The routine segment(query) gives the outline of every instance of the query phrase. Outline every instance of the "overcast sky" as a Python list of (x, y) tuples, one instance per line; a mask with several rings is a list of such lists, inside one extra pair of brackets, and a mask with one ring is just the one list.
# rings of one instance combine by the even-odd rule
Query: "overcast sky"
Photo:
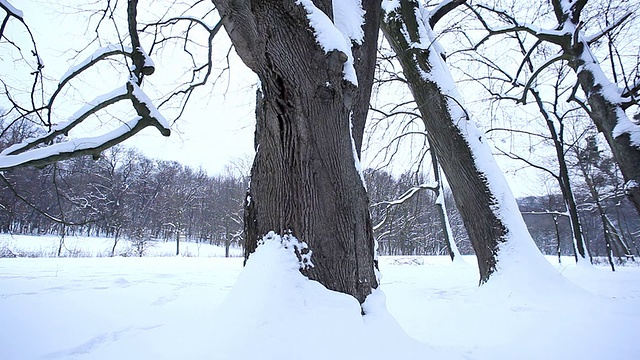
[[(172, 126), (172, 134), (169, 138), (162, 137), (156, 129), (149, 128), (125, 142), (125, 145), (137, 147), (150, 157), (177, 161), (196, 168), (201, 167), (211, 174), (223, 173), (230, 162), (249, 158), (253, 155), (254, 104), (257, 78), (236, 59), (231, 66), (231, 74), (224, 77), (232, 79), (230, 84), (223, 80), (217, 87), (198, 92), (191, 101), (184, 116)], [(91, 33), (84, 35), (86, 29), (78, 25), (88, 14), (61, 14), (60, 4), (48, 4), (35, 0), (14, 1), (14, 5), (24, 11), (25, 20), (31, 28), (38, 44), (40, 53), (45, 63), (45, 74), (58, 80), (74, 62), (66, 50), (70, 48), (79, 48), (91, 38)], [(525, 179), (530, 181), (523, 181), (523, 171), (499, 159), (501, 166), (507, 170), (506, 174), (516, 196), (547, 193), (538, 179), (529, 172)], [(369, 166), (372, 154), (365, 154), (364, 165)], [(158, 80), (159, 69), (153, 76), (154, 81)]]
[[(223, 79), (220, 86), (202, 91), (196, 93), (182, 118), (172, 126), (172, 135), (166, 139), (154, 128), (149, 128), (126, 141), (124, 145), (137, 147), (150, 157), (177, 161), (195, 167), (202, 167), (211, 174), (223, 172), (228, 162), (253, 156), (254, 106), (256, 77), (239, 62), (235, 62), (231, 70), (232, 82), (228, 83)], [(14, 0), (12, 4), (23, 11), (25, 20), (32, 30), (45, 66), (45, 75), (58, 80), (74, 62), (66, 50), (80, 48), (82, 44), (86, 44), (91, 35), (87, 37), (81, 36), (85, 29), (81, 24), (88, 14), (61, 14), (59, 4), (51, 4), (35, 0)], [(77, 111), (71, 108), (69, 112)]]

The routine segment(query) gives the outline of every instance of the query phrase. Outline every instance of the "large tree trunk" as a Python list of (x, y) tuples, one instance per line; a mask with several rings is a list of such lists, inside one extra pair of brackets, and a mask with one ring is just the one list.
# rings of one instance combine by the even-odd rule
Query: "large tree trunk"
[[(352, 107), (369, 98), (362, 91), (370, 91), (373, 71), (358, 68), (362, 62), (355, 62), (360, 88), (345, 80), (343, 74), (347, 54), (336, 50), (325, 52), (317, 42), (308, 20), (305, 8), (294, 1), (216, 1), (226, 28), (240, 57), (258, 76), (261, 83), (256, 106), (257, 121), (255, 138), (256, 154), (251, 173), (251, 183), (245, 209), (245, 254), (247, 258), (255, 249), (258, 241), (270, 231), (292, 234), (310, 246), (314, 267), (303, 271), (312, 279), (317, 280), (330, 289), (354, 295), (361, 303), (377, 284), (374, 271), (374, 244), (366, 191), (357, 166), (359, 162), (351, 132)], [(314, 1), (316, 7), (332, 17), (332, 1)], [(375, 43), (376, 25), (364, 37)], [(379, 2), (371, 1), (366, 4), (371, 10), (379, 6)], [(375, 46), (368, 49), (368, 56), (375, 56)], [(361, 73), (372, 74), (368, 78)]]
[[(499, 255), (519, 257), (525, 254), (537, 251), (521, 217), (514, 199), (481, 134), (471, 122), (461, 105), (452, 79), (438, 49), (438, 44), (430, 26), (430, 19), (425, 18), (420, 11), (418, 2), (414, 0), (400, 0), (397, 7), (387, 13), (383, 20), (383, 32), (397, 55), (405, 77), (412, 92), (427, 131), (428, 139), (446, 176), (478, 260), (480, 275), (480, 283), (485, 283), (497, 269)], [(545, 261), (540, 255), (536, 263), (541, 264)], [(502, 254), (508, 249), (509, 254)]]

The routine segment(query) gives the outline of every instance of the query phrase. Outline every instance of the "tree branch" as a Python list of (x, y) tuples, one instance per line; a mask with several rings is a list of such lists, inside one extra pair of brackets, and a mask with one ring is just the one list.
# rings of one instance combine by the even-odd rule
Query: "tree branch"
[(430, 26), (432, 30), (440, 19), (459, 6), (466, 2), (466, 0), (445, 0), (440, 3), (431, 13), (428, 19), (429, 26)]

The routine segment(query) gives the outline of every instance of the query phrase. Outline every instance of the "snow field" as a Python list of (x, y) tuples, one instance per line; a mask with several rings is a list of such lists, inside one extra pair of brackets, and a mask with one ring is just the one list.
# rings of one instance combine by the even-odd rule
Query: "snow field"
[(265, 242), (242, 269), (242, 258), (147, 257), (139, 258), (30, 258), (0, 259), (0, 359), (340, 359), (637, 359), (640, 352), (640, 267), (621, 267), (614, 274), (603, 267), (578, 267), (569, 264), (557, 268), (566, 281), (557, 293), (531, 291), (525, 284), (509, 283), (514, 277), (505, 277), (478, 289), (474, 257), (465, 257), (466, 262), (453, 264), (445, 257), (423, 257), (421, 262), (381, 256), (382, 287), (366, 300), (364, 317), (354, 298), (325, 289), (318, 283), (308, 280), (297, 271), (298, 260), (276, 242)]
[[(15, 254), (21, 257), (56, 257), (60, 240), (59, 236), (46, 235), (42, 236), (0, 234), (0, 254)], [(110, 257), (114, 242), (113, 238), (100, 238), (80, 236), (66, 236), (60, 257)], [(225, 257), (225, 251), (223, 247), (201, 243), (180, 241), (180, 255), (188, 257)], [(148, 241), (144, 247), (143, 256), (148, 257), (158, 257), (175, 256), (176, 250), (176, 241)], [(130, 240), (123, 239), (118, 241), (115, 251), (115, 256), (139, 256), (138, 251)], [(229, 256), (236, 257), (243, 256), (243, 249), (231, 247)]]

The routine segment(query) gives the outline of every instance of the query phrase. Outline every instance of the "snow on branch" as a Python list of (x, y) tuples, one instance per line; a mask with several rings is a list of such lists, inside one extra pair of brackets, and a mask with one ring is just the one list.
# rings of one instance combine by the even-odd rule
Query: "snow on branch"
[(353, 41), (357, 44), (362, 45), (364, 38), (364, 31), (363, 27), (365, 22), (365, 12), (362, 7), (360, 0), (333, 0), (333, 17), (335, 25), (340, 31), (349, 41)]
[(55, 138), (61, 135), (66, 135), (75, 127), (91, 115), (104, 108), (121, 100), (128, 99), (127, 89), (123, 86), (107, 94), (102, 95), (91, 101), (74, 114), (66, 121), (53, 125), (50, 131), (46, 134), (40, 137), (26, 139), (21, 143), (15, 144), (7, 148), (0, 152), (0, 156), (13, 155), (29, 150), (39, 145), (53, 142)]
[[(305, 9), (309, 23), (314, 32), (315, 36), (317, 42), (326, 53), (329, 53), (336, 50), (347, 56), (343, 66), (344, 79), (357, 86), (357, 77), (354, 65), (354, 60), (351, 49), (351, 45), (347, 40), (350, 36), (342, 32), (323, 11), (316, 7), (311, 0), (297, 0), (297, 4), (302, 6)], [(353, 30), (352, 26), (345, 27), (345, 31), (349, 31)]]
[(131, 57), (133, 51), (130, 47), (125, 47), (120, 44), (112, 44), (98, 49), (92, 54), (80, 63), (69, 68), (65, 74), (61, 78), (59, 84), (59, 89), (66, 84), (69, 80), (100, 61), (114, 55), (123, 55)]
[(371, 205), (374, 206), (378, 206), (382, 205), (393, 206), (401, 205), (415, 196), (419, 191), (424, 190), (430, 190), (435, 192), (439, 190), (437, 184), (428, 184), (424, 183), (426, 184), (421, 184), (413, 187), (403, 193), (398, 199), (390, 201), (384, 201)]
[(128, 92), (132, 95), (131, 99), (134, 107), (139, 115), (144, 117), (148, 117), (153, 125), (165, 136), (170, 136), (170, 124), (160, 113), (151, 100), (134, 81), (130, 81), (127, 85)]
[(401, 205), (413, 198), (417, 193), (423, 190), (429, 190), (438, 193), (439, 189), (437, 184), (428, 184), (424, 183), (411, 188), (401, 195), (398, 199), (390, 201), (383, 201), (372, 205), (372, 207), (383, 205), (386, 205), (385, 209), (386, 213), (385, 217), (377, 224), (373, 228), (374, 232), (379, 229), (387, 222), (389, 217), (388, 214), (389, 211), (392, 207)]
[(587, 44), (591, 45), (607, 34), (609, 33), (626, 21), (632, 14), (630, 11), (623, 16), (619, 19), (599, 32), (595, 34), (589, 36), (584, 40), (588, 43)]
[[(56, 126), (44, 136), (27, 140), (20, 144), (9, 147), (0, 154), (0, 171), (7, 170), (23, 166), (43, 166), (58, 161), (84, 155), (91, 155), (96, 157), (103, 151), (129, 138), (147, 126), (156, 126), (164, 136), (170, 136), (170, 126), (168, 122), (159, 112), (150, 99), (132, 79), (125, 86), (95, 99), (64, 123)], [(108, 106), (124, 99), (130, 99), (138, 116), (122, 125), (116, 129), (100, 136), (75, 139), (38, 148), (34, 148), (39, 145), (50, 143), (59, 135), (67, 134), (70, 130), (91, 115)]]
[(459, 6), (466, 2), (466, 0), (444, 0), (439, 3), (430, 13), (428, 17), (428, 22), (431, 28), (433, 29), (439, 20), (453, 10)]
[(618, 114), (617, 123), (612, 132), (613, 137), (616, 138), (620, 137), (626, 134), (628, 134), (631, 145), (640, 150), (640, 126), (629, 119), (624, 112), (622, 108), (617, 109)]
[(543, 215), (560, 216), (567, 217), (571, 216), (566, 212), (552, 211), (545, 211), (541, 212), (537, 211), (531, 211), (527, 212), (522, 212), (523, 215)]
[(85, 155), (91, 155), (96, 157), (103, 151), (131, 137), (146, 127), (150, 125), (151, 118), (139, 116), (114, 130), (105, 134), (95, 137), (80, 138), (35, 149), (14, 155), (6, 155), (0, 156), (0, 171), (8, 170), (19, 167), (28, 166), (44, 166), (59, 161)]
[(23, 18), (23, 12), (16, 8), (6, 0), (0, 0), (0, 8), (1, 8), (6, 12), (8, 16), (12, 16), (17, 18), (20, 20), (24, 19)]

